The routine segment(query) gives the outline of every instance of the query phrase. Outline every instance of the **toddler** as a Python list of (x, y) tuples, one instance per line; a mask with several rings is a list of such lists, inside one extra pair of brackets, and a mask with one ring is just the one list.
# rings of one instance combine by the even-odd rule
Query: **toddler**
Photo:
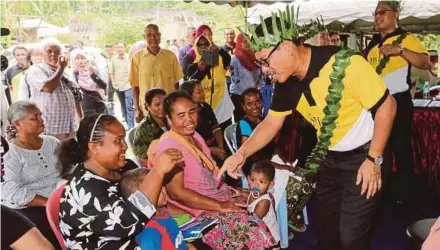
[(269, 229), (276, 242), (280, 242), (280, 236), (279, 227), (276, 216), (275, 210), (275, 206), (273, 196), (267, 191), (273, 187), (274, 183), (275, 171), (274, 167), (270, 161), (259, 161), (253, 165), (250, 171), (248, 178), (250, 192), (248, 197), (247, 208), (248, 212), (253, 213), (263, 220)]

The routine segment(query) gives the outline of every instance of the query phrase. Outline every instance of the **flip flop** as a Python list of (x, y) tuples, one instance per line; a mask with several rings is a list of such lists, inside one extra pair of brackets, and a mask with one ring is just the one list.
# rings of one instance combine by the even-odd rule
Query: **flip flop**
[(302, 227), (304, 228), (298, 227), (298, 224), (293, 223), (289, 221), (288, 223), (288, 227), (295, 231), (300, 233), (304, 233), (306, 230), (307, 229), (306, 225), (302, 224), (299, 224), (303, 226)]

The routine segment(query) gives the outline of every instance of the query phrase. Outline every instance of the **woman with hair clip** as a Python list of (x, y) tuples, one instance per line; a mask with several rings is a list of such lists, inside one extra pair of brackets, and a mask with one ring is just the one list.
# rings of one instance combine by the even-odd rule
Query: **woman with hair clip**
[(1, 184), (2, 198), (2, 204), (19, 212), (27, 217), (34, 223), (41, 232), (54, 246), (58, 245), (57, 241), (51, 229), (47, 220), (45, 207), (49, 196), (56, 188), (58, 184), (62, 181), (59, 168), (57, 166), (57, 159), (55, 155), (55, 151), (59, 144), (59, 140), (52, 136), (42, 135), (44, 129), (44, 125), (41, 112), (34, 103), (27, 101), (17, 101), (11, 105), (8, 111), (8, 119), (11, 125), (10, 132), (10, 148), (8, 153), (4, 157), (4, 180)]
[(127, 145), (124, 140), (125, 136), (125, 130), (121, 123), (113, 116), (101, 114), (87, 117), (81, 121), (76, 138), (63, 142), (59, 155), (59, 159), (63, 167), (63, 172), (68, 172), (72, 165), (76, 166), (71, 177), (65, 187), (60, 203), (60, 229), (67, 248), (80, 249), (139, 249), (138, 245), (135, 240), (135, 236), (143, 229), (145, 223), (154, 215), (158, 199), (165, 176), (169, 172), (174, 170), (175, 165), (181, 162), (183, 158), (181, 151), (173, 149), (166, 150), (156, 158), (155, 165), (161, 166), (152, 170), (144, 179), (139, 189), (125, 200), (120, 196), (120, 187), (119, 183), (121, 172), (125, 166), (125, 156)]

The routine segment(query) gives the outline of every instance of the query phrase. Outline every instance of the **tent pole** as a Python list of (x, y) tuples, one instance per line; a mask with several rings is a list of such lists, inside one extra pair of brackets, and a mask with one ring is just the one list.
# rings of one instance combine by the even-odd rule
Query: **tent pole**
[(248, 19), (247, 21), (248, 15), (248, 5), (249, 1), (246, 0), (245, 3), (245, 31), (247, 34), (248, 30)]

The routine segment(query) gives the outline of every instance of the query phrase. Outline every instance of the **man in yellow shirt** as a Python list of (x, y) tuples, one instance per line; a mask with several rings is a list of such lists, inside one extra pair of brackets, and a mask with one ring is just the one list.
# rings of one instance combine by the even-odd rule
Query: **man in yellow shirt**
[[(393, 122), (396, 106), (383, 81), (367, 62), (360, 56), (334, 46), (317, 47), (300, 44), (298, 34), (306, 34), (306, 40), (324, 29), (318, 20), (303, 26), (295, 25), (294, 9), (281, 12), (279, 20), (274, 16), (268, 18), (256, 29), (250, 27), (252, 36), (249, 40), (255, 52), (257, 62), (262, 68), (264, 73), (270, 76), (276, 82), (271, 111), (253, 132), (251, 136), (236, 153), (227, 159), (220, 172), (221, 174), (226, 171), (233, 177), (239, 177), (237, 170), (241, 168), (246, 159), (272, 141), (284, 123), (285, 117), (295, 109), (318, 130), (318, 144), (323, 148), (315, 148), (313, 152), (319, 154), (324, 151), (318, 167), (316, 192), (318, 232), (320, 248), (326, 250), (366, 250), (370, 248), (376, 214), (380, 197), (383, 171), (381, 167), (384, 151)], [(314, 162), (309, 161), (306, 165), (306, 169), (313, 170)], [(329, 123), (330, 116), (336, 119)], [(316, 159), (312, 152), (311, 159)]]
[(132, 57), (129, 78), (129, 80), (132, 86), (135, 108), (135, 118), (138, 123), (142, 120), (146, 111), (143, 106), (144, 100), (144, 96), (147, 91), (152, 88), (162, 88), (169, 93), (175, 90), (178, 82), (183, 76), (183, 74), (176, 56), (172, 51), (160, 48), (161, 34), (157, 25), (153, 24), (148, 24), (144, 30), (144, 36), (148, 47), (138, 52)]
[(395, 178), (392, 178), (390, 183), (393, 195), (398, 204), (402, 204), (408, 202), (409, 184), (413, 169), (413, 152), (411, 142), (411, 133), (413, 109), (413, 105), (410, 93), (411, 83), (410, 77), (411, 67), (415, 67), (424, 70), (430, 67), (428, 52), (415, 36), (398, 27), (398, 20), (400, 8), (400, 1), (379, 1), (374, 14), (374, 18), (379, 34), (375, 35), (367, 47), (365, 55), (368, 61), (382, 78), (396, 101), (397, 105), (397, 111), (395, 120), (389, 141), (390, 148), (395, 157), (398, 168)]

